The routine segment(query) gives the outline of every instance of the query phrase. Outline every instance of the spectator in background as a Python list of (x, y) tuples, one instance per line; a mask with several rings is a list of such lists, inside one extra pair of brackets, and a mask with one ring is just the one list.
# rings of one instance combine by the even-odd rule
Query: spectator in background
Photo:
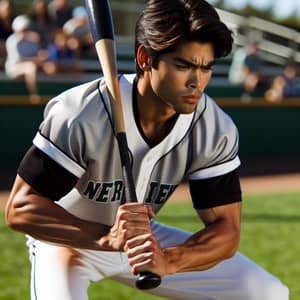
[(273, 80), (271, 87), (266, 91), (265, 95), (265, 99), (270, 102), (279, 102), (283, 100), (283, 98), (300, 97), (300, 83), (297, 79), (297, 67), (295, 64), (291, 63), (286, 66), (283, 71), (282, 75), (276, 76)]
[(32, 24), (32, 30), (38, 32), (41, 38), (41, 45), (43, 48), (47, 48), (48, 44), (49, 44), (53, 37), (54, 27), (52, 23), (51, 22), (50, 17), (48, 11), (47, 3), (43, 0), (34, 0), (32, 4), (28, 14), (31, 20)]
[(244, 88), (244, 93), (242, 96), (242, 100), (251, 100), (252, 95), (256, 90), (259, 84), (264, 81), (261, 69), (262, 61), (258, 54), (258, 42), (256, 41), (250, 43), (245, 47), (237, 49), (233, 56), (232, 63), (229, 70), (229, 80), (231, 84), (236, 85), (242, 85)]
[(48, 8), (48, 10), (52, 24), (56, 27), (56, 29), (62, 28), (65, 23), (70, 19), (72, 18), (72, 6), (68, 4), (68, 0), (53, 0), (49, 3)]
[(15, 16), (14, 9), (12, 1), (8, 0), (0, 0), (0, 67), (3, 69), (6, 56), (6, 45), (5, 47), (6, 39), (13, 33), (12, 28), (12, 22)]
[(45, 63), (44, 68), (46, 73), (51, 75), (59, 73), (68, 72), (79, 72), (80, 68), (75, 52), (68, 44), (68, 37), (62, 29), (58, 29), (55, 33), (54, 38), (54, 42), (48, 46), (48, 61)]
[(72, 14), (72, 18), (65, 23), (63, 27), (63, 29), (66, 33), (74, 38), (78, 41), (79, 51), (80, 55), (84, 55), (95, 54), (94, 51), (92, 35), (91, 35), (88, 22), (88, 18), (86, 10), (83, 6), (78, 6), (73, 9)]
[(41, 69), (47, 57), (46, 52), (41, 52), (40, 39), (38, 33), (31, 31), (30, 28), (31, 23), (29, 17), (25, 15), (19, 15), (13, 21), (12, 26), (14, 33), (8, 37), (6, 42), (7, 58), (5, 64), (5, 69), (8, 76), (12, 78), (24, 77), (30, 96), (30, 100), (32, 103), (36, 103), (40, 101), (37, 84), (37, 73), (39, 69)]

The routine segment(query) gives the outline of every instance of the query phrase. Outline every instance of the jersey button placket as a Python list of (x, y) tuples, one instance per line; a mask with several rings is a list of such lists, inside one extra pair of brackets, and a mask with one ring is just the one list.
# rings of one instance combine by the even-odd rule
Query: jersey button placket
[(150, 177), (151, 174), (154, 166), (155, 162), (153, 159), (154, 156), (151, 154), (147, 154), (149, 155), (146, 155), (142, 162), (141, 166), (141, 170), (140, 175), (138, 179), (136, 188), (137, 188), (138, 199), (141, 201), (144, 200), (145, 195)]

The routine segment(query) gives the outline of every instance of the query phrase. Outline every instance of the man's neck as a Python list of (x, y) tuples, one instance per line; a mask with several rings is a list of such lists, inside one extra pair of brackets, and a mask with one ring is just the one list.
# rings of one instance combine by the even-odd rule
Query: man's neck
[(149, 80), (144, 78), (140, 78), (137, 83), (136, 98), (136, 121), (140, 130), (142, 130), (143, 135), (146, 139), (148, 144), (152, 147), (156, 145), (162, 141), (170, 132), (174, 126), (178, 117), (178, 115), (172, 108), (168, 106), (156, 95), (154, 93), (151, 87)]

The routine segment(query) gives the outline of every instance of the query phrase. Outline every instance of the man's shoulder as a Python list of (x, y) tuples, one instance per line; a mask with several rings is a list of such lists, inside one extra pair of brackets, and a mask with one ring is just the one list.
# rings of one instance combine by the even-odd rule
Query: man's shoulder
[(83, 98), (81, 97), (86, 97), (90, 94), (94, 92), (99, 91), (99, 87), (101, 83), (102, 79), (103, 78), (97, 78), (90, 81), (78, 84), (73, 87), (66, 90), (60, 94), (59, 93), (58, 97), (65, 98), (70, 98), (70, 97), (76, 101), (77, 100)]
[(210, 128), (217, 127), (221, 129), (226, 130), (226, 129), (231, 130), (235, 128), (235, 125), (231, 117), (220, 107), (216, 101), (206, 94), (204, 94), (202, 99), (203, 103), (202, 102), (202, 107), (198, 108), (198, 115), (197, 122), (198, 126), (199, 126), (203, 127), (203, 123), (206, 123), (205, 128)]
[(87, 111), (92, 111), (99, 110), (101, 105), (100, 96), (100, 90), (101, 78), (91, 81), (75, 86), (61, 93), (49, 101), (45, 109), (45, 115), (55, 112), (64, 114), (65, 118), (78, 118), (82, 114)]
[[(97, 106), (101, 107), (105, 106), (109, 106), (109, 95), (105, 81), (104, 77), (100, 77), (91, 81), (77, 85), (72, 88), (67, 90), (55, 97), (55, 99), (58, 99), (67, 105), (71, 109), (75, 107), (79, 109), (84, 109), (91, 106)], [(131, 98), (131, 93), (132, 83), (134, 79), (134, 75), (128, 74), (121, 74), (120, 77), (120, 88), (122, 93), (127, 92)]]

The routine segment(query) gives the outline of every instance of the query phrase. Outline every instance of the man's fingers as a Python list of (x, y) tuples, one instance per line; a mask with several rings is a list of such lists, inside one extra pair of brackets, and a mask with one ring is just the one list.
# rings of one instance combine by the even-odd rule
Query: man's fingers
[[(145, 234), (145, 230), (142, 228), (135, 228), (137, 229), (131, 228), (132, 229), (124, 230), (123, 231), (123, 235), (125, 242), (126, 240), (124, 247), (125, 251), (130, 248), (126, 247), (127, 241), (130, 240), (134, 239), (136, 236), (140, 236), (144, 234)], [(135, 245), (138, 245), (138, 242), (136, 241)], [(142, 243), (141, 241), (140, 243)]]
[[(129, 264), (133, 267), (131, 269), (133, 274), (136, 275), (140, 274), (142, 272), (148, 271), (152, 269), (153, 267), (153, 262), (151, 258), (148, 259), (147, 260), (145, 256), (143, 259), (141, 257), (140, 261), (135, 262), (137, 263), (131, 263)], [(151, 255), (152, 257), (152, 254)]]
[(130, 240), (136, 240), (130, 244), (130, 243), (126, 242), (125, 246), (127, 250), (126, 251), (128, 257), (132, 257), (138, 255), (139, 253), (143, 253), (148, 251), (152, 251), (151, 246), (153, 244), (152, 241), (147, 239), (146, 241), (144, 240), (134, 238)]
[(119, 219), (121, 220), (125, 220), (135, 222), (144, 222), (149, 223), (149, 218), (148, 214), (144, 213), (133, 212), (127, 211), (123, 211), (119, 213)]
[[(150, 234), (151, 236), (150, 218), (154, 216), (152, 209), (145, 205), (141, 203), (128, 203), (121, 205), (118, 209), (115, 222), (110, 231), (109, 242), (113, 249), (120, 249), (124, 250), (126, 242), (137, 236), (141, 236), (145, 234)], [(139, 244), (144, 241), (134, 241)]]
[(131, 203), (126, 203), (121, 205), (120, 208), (121, 210), (125, 210), (133, 212), (137, 212), (141, 213), (143, 212), (147, 213), (148, 209), (146, 205), (142, 203), (135, 203), (129, 202)]
[(153, 211), (151, 206), (143, 204), (144, 203), (126, 203), (122, 205), (119, 207), (120, 212), (130, 212), (136, 214), (147, 214), (149, 218), (153, 218), (155, 217), (155, 213)]
[(148, 214), (149, 218), (151, 219), (155, 217), (156, 216), (154, 212), (153, 211), (152, 207), (148, 205), (147, 204)]
[(137, 254), (139, 250), (141, 252), (143, 251), (150, 250), (150, 248), (153, 243), (153, 238), (151, 233), (145, 233), (143, 234), (137, 235), (127, 240), (125, 244), (124, 249), (126, 251), (127, 255), (131, 255), (132, 256)]
[(164, 255), (160, 247), (158, 242), (155, 237), (151, 234), (143, 234), (145, 235), (138, 236), (131, 239), (127, 242), (124, 248), (126, 252), (131, 269), (132, 273), (136, 275), (140, 273), (145, 271), (149, 271), (162, 276), (169, 273), (166, 268)]

